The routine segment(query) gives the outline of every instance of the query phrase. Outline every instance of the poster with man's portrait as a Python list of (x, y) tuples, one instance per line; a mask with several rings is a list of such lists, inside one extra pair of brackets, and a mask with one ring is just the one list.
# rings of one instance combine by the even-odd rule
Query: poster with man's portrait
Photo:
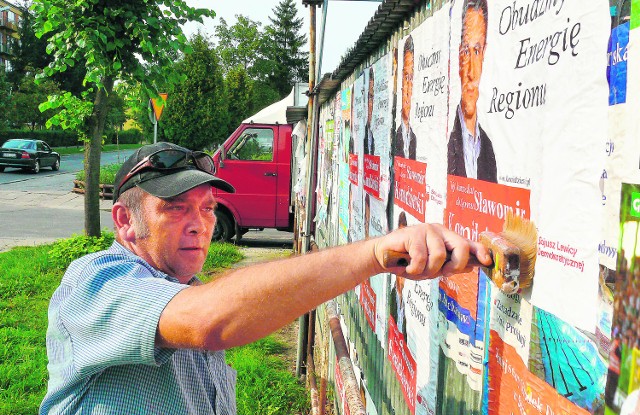
[[(601, 69), (606, 66), (607, 44), (599, 39), (608, 38), (610, 27), (606, 3), (540, 2), (535, 12), (524, 19), (526, 8), (514, 1), (456, 0), (451, 5), (451, 21), (449, 127), (447, 166), (448, 171), (446, 225), (472, 238), (484, 230), (501, 231), (505, 211), (509, 210), (534, 222), (538, 230), (539, 248), (534, 284), (530, 292), (523, 294), (535, 305), (580, 328), (592, 330), (596, 323), (598, 259), (593, 248), (599, 244), (602, 193), (594, 179), (600, 177), (604, 163), (603, 146), (606, 138), (608, 87)], [(586, 228), (583, 223), (594, 223)]]

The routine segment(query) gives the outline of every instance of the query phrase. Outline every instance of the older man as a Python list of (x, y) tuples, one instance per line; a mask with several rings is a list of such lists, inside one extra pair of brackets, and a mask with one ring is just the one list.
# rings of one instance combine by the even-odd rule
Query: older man
[[(195, 277), (204, 263), (215, 223), (214, 212), (216, 205), (211, 186), (233, 192), (231, 185), (213, 176), (213, 161), (206, 155), (166, 143), (142, 147), (126, 161), (116, 177), (112, 212), (117, 240), (108, 250), (88, 255), (72, 263), (51, 299), (47, 340), (50, 379), (47, 393), (41, 406), (41, 413), (58, 414), (90, 413), (95, 414), (235, 414), (235, 372), (225, 364), (222, 350), (254, 341), (278, 329), (309, 310), (381, 272), (394, 272), (417, 280), (461, 271), (466, 265), (470, 250), (489, 262), (488, 251), (475, 243), (471, 243), (437, 225), (407, 228), (382, 237), (299, 257), (241, 269), (203, 285)], [(387, 250), (408, 252), (412, 259), (406, 268), (383, 268), (382, 255)], [(446, 249), (452, 250), (452, 260), (444, 265)]]

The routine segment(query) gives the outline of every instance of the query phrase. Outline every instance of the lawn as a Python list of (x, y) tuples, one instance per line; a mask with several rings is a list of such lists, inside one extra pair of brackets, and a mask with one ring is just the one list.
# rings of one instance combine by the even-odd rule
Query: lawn
[[(78, 236), (47, 245), (15, 248), (8, 252), (0, 253), (0, 346), (0, 414), (35, 414), (45, 393), (47, 380), (45, 338), (47, 323), (47, 310), (49, 299), (57, 286), (68, 263), (82, 254), (100, 249), (112, 241), (113, 236), (107, 232), (104, 237), (91, 240), (85, 237)], [(228, 360), (238, 372), (237, 397), (239, 414), (299, 414), (308, 412), (308, 394), (287, 368), (287, 363), (279, 357), (284, 347), (288, 347), (271, 336), (253, 344), (228, 351)], [(242, 259), (242, 254), (235, 245), (213, 243), (203, 271), (209, 275), (228, 267)]]

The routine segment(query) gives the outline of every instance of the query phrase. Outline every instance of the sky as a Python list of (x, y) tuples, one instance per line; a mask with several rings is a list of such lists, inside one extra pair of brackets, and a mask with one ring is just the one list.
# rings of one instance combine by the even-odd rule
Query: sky
[[(342, 56), (348, 48), (352, 47), (379, 6), (379, 1), (354, 0), (356, 1), (330, 1), (327, 10), (327, 14), (323, 58), (321, 73), (332, 72), (338, 65)], [(236, 20), (235, 15), (240, 14), (246, 16), (255, 21), (262, 22), (262, 27), (269, 23), (268, 18), (280, 0), (185, 0), (189, 6), (200, 8), (212, 8), (216, 13), (216, 19), (206, 19), (204, 25), (197, 23), (189, 23), (184, 29), (187, 35), (194, 33), (199, 29), (213, 37), (215, 28), (221, 16), (230, 25), (234, 24)], [(302, 0), (295, 0), (299, 17), (303, 18), (303, 30), (308, 40), (310, 15), (309, 8), (302, 5)], [(320, 45), (320, 31), (322, 23), (322, 8), (316, 8), (317, 41), (318, 53)]]

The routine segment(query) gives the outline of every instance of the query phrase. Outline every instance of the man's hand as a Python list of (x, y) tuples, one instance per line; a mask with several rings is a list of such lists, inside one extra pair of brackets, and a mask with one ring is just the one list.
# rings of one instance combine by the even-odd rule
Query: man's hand
[[(482, 264), (489, 266), (492, 262), (488, 249), (478, 242), (473, 242), (466, 239), (438, 224), (422, 224), (397, 230), (385, 236), (375, 240), (374, 254), (381, 272), (390, 272), (408, 278), (417, 280), (434, 278), (440, 276), (448, 276), (472, 270), (467, 265), (470, 254), (475, 255)], [(384, 267), (384, 259), (385, 252), (409, 253), (410, 260), (407, 266), (392, 266)], [(450, 260), (446, 261), (447, 251), (451, 251)]]

